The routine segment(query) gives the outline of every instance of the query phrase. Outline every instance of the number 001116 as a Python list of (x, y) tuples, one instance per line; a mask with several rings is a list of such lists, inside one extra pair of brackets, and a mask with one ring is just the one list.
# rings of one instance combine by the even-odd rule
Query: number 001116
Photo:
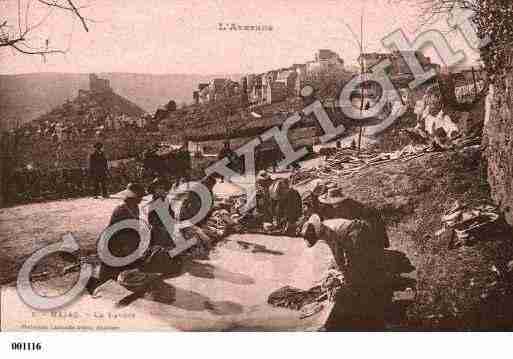
[(11, 343), (11, 348), (12, 350), (21, 351), (38, 351), (42, 349), (42, 347), (41, 343), (31, 342), (14, 342), (16, 343)]

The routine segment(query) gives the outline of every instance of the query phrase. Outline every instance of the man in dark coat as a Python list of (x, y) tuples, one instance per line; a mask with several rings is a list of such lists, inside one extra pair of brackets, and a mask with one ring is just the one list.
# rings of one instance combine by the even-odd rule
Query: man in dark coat
[(108, 171), (108, 167), (107, 160), (103, 151), (103, 146), (101, 143), (97, 143), (94, 145), (95, 151), (90, 155), (89, 162), (89, 173), (91, 178), (93, 182), (94, 190), (94, 194), (97, 198), (100, 194), (100, 188), (103, 197), (108, 199), (108, 195), (106, 186), (106, 182)]
[[(135, 270), (145, 273), (161, 273), (167, 275), (176, 275), (180, 273), (183, 264), (181, 259), (176, 257), (171, 258), (167, 251), (174, 246), (173, 242), (164, 246), (154, 240), (150, 231), (150, 242), (147, 250), (133, 262), (127, 265), (123, 266), (114, 267), (106, 263), (100, 263), (99, 278), (91, 277), (86, 287), (89, 293), (93, 294), (96, 288), (110, 280), (119, 280), (119, 275), (124, 272)], [(123, 202), (114, 209), (110, 219), (108, 228), (125, 220), (135, 220), (140, 222), (142, 227), (144, 224), (141, 220), (139, 206), (145, 194), (145, 189), (141, 184), (135, 183), (131, 183), (127, 185), (126, 190), (122, 192)], [(111, 237), (108, 244), (108, 249), (113, 256), (118, 257), (125, 257), (131, 255), (137, 250), (142, 239), (137, 231), (132, 228), (123, 228), (116, 231)], [(99, 251), (107, 248), (98, 248)]]
[[(153, 209), (148, 212), (148, 222), (151, 227), (151, 238), (150, 245), (156, 245), (164, 247), (175, 247), (175, 245), (172, 237), (172, 233), (170, 233), (158, 214), (156, 209)], [(175, 220), (176, 220), (175, 214), (172, 205), (167, 198), (168, 193), (171, 186), (170, 182), (163, 178), (157, 177), (152, 182), (147, 191), (152, 195), (152, 201), (150, 204), (150, 208), (152, 203), (160, 200), (167, 205), (169, 216)]]
[(220, 160), (226, 157), (227, 157), (230, 161), (233, 156), (233, 151), (230, 146), (230, 141), (228, 140), (224, 142), (223, 148), (219, 151), (217, 159)]
[(159, 157), (157, 153), (159, 146), (158, 142), (151, 147), (145, 150), (143, 154), (143, 164), (146, 175), (151, 176), (155, 176), (159, 174)]
[[(136, 183), (132, 183), (128, 185), (126, 190), (122, 192), (123, 199), (123, 203), (119, 205), (114, 209), (109, 222), (108, 227), (112, 226), (124, 220), (140, 220), (140, 216), (139, 205), (145, 193), (144, 187)], [(115, 257), (122, 257), (130, 255), (138, 248), (140, 240), (138, 232), (131, 228), (124, 228), (117, 231), (111, 238), (108, 245), (108, 249)], [(87, 286), (88, 292), (93, 293), (95, 289), (104, 283), (112, 279), (116, 280), (118, 276), (122, 271), (137, 268), (141, 266), (141, 260), (139, 259), (129, 265), (121, 267), (114, 267), (102, 262), (100, 266), (99, 274), (99, 278), (91, 278)]]
[[(193, 191), (189, 191), (183, 202), (181, 206), (180, 211), (178, 216), (181, 221), (189, 220), (201, 211), (202, 200), (197, 193)], [(202, 181), (205, 186), (208, 190), (213, 201), (214, 199), (213, 188), (217, 182), (213, 174), (209, 176), (205, 177)], [(207, 221), (209, 213), (213, 210), (211, 205), (207, 214), (197, 225), (202, 225)]]
[(177, 177), (179, 182), (183, 180), (186, 182), (189, 182), (191, 178), (192, 164), (192, 160), (190, 152), (188, 148), (188, 143), (186, 140), (183, 145), (179, 150), (177, 154), (177, 160), (175, 164), (176, 168), (175, 169)]
[[(240, 161), (239, 160), (236, 153), (231, 149), (229, 140), (228, 140), (224, 142), (224, 146), (220, 151), (218, 154), (217, 159), (219, 160), (223, 160), (221, 159), (226, 158), (229, 160), (228, 167), (234, 171), (239, 172), (242, 170)], [(224, 182), (224, 177), (222, 177), (220, 182)], [(230, 179), (227, 180), (230, 181)]]
[(269, 222), (271, 219), (271, 200), (269, 190), (269, 188), (273, 182), (273, 180), (269, 174), (263, 170), (258, 173), (256, 180), (257, 200), (257, 211), (262, 217), (262, 222)]

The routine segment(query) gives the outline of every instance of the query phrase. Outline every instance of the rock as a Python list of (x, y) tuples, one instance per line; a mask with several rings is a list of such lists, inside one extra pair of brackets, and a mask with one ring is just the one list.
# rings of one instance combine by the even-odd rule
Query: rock
[[(511, 101), (497, 101), (508, 92), (513, 90), (508, 86), (513, 78), (512, 74), (507, 75), (508, 83), (504, 84), (505, 89), (500, 83), (495, 84), (491, 102), (496, 105), (487, 109), (487, 114), (489, 118), (484, 128), (484, 133), (488, 143), (488, 146), (485, 152), (488, 164), (488, 181), (490, 185), (492, 197), (495, 203), (499, 203), (504, 214), (506, 221), (513, 226), (513, 190), (513, 147), (513, 123), (511, 120)], [(507, 115), (507, 120), (503, 120), (503, 115)]]

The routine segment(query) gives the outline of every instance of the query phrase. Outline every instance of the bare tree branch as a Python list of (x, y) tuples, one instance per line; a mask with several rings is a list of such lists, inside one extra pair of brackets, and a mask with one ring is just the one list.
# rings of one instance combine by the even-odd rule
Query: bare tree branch
[[(39, 38), (37, 41), (34, 31), (47, 22), (54, 9), (56, 9), (68, 12), (75, 18), (79, 19), (84, 30), (89, 33), (89, 28), (87, 22), (94, 20), (88, 19), (79, 11), (87, 6), (76, 6), (73, 0), (36, 0), (40, 5), (49, 9), (44, 16), (34, 24), (30, 24), (30, 12), (32, 0), (27, 0), (24, 7), (21, 0), (17, 0), (17, 23), (13, 26), (6, 20), (0, 23), (0, 47), (9, 47), (17, 52), (29, 55), (40, 55), (44, 57), (49, 54), (54, 54), (59, 53), (63, 54), (68, 50), (48, 48), (49, 39)], [(38, 46), (32, 46), (33, 42), (39, 42)]]
[(24, 50), (22, 49), (18, 46), (14, 44), (9, 45), (14, 49), (21, 53), (25, 54), (34, 55), (43, 55), (54, 54), (58, 53), (63, 54), (66, 52), (62, 50), (48, 50), (32, 51)]
[(51, 2), (44, 0), (37, 0), (41, 3), (47, 6), (52, 7), (58, 8), (64, 10), (70, 11), (74, 13), (81, 21), (85, 31), (88, 32), (89, 30), (84, 17), (83, 17), (79, 11), (79, 8), (75, 6), (75, 5), (71, 0), (67, 0), (67, 2), (69, 6), (67, 6), (60, 4), (55, 1)]
[(85, 20), (79, 12), (77, 8), (75, 6), (71, 0), (67, 0), (68, 3), (71, 7), (76, 15), (81, 21), (84, 28), (87, 33), (89, 30), (85, 21)]

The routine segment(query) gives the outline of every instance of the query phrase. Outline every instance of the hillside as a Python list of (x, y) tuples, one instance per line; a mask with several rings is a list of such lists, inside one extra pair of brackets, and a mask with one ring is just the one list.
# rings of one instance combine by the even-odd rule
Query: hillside
[(86, 92), (82, 95), (80, 95), (60, 106), (58, 106), (36, 119), (38, 122), (47, 121), (53, 123), (63, 121), (68, 125), (79, 125), (84, 126), (90, 116), (125, 115), (135, 117), (143, 115), (145, 111), (129, 100), (113, 92), (94, 93)]
[[(426, 153), (421, 156), (371, 166), (339, 181), (340, 188), (354, 198), (371, 205), (381, 211), (387, 224), (392, 247), (385, 252), (389, 258), (403, 258), (403, 262), (397, 264), (399, 273), (405, 273), (394, 278), (394, 286), (385, 290), (400, 292), (412, 287), (415, 294), (413, 299), (387, 298), (387, 324), (389, 329), (404, 330), (486, 330), (511, 329), (511, 314), (506, 303), (511, 300), (511, 295), (490, 296), (490, 287), (494, 282), (493, 265), (498, 267), (512, 259), (511, 232), (505, 229), (477, 236), (471, 244), (451, 249), (449, 238), (434, 234), (442, 227), (440, 216), (458, 200), (464, 203), (476, 203), (489, 200), (488, 187), (481, 181), (480, 150), (474, 146), (465, 149), (445, 152)], [(63, 233), (72, 232), (79, 242), (84, 256), (93, 255), (98, 233), (102, 230), (109, 213), (118, 200), (114, 198), (102, 202), (87, 198), (17, 206), (0, 211), (0, 219), (6, 226), (1, 243), (4, 265), (0, 273), (0, 283), (7, 283), (13, 280), (16, 272), (23, 260), (37, 248), (59, 240)], [(57, 259), (38, 271), (58, 278), (49, 284), (37, 283), (38, 287), (65, 280), (59, 273), (70, 263)], [(25, 230), (28, 222), (38, 224), (37, 233)], [(246, 235), (248, 243), (254, 239), (254, 235)], [(281, 242), (275, 236), (273, 243)], [(47, 213), (52, 213), (50, 222)]]
[[(88, 74), (54, 73), (35, 73), (31, 74), (11, 75), (0, 75), (0, 119), (19, 118), (22, 123), (28, 122), (62, 104), (67, 100), (75, 97), (80, 89), (88, 89)], [(113, 91), (133, 102), (149, 113), (173, 99), (179, 104), (183, 102), (191, 103), (193, 91), (200, 82), (207, 82), (212, 78), (226, 75), (167, 74), (163, 75), (120, 73), (98, 73), (100, 77), (110, 80)], [(232, 75), (232, 79), (237, 79), (237, 75)]]

